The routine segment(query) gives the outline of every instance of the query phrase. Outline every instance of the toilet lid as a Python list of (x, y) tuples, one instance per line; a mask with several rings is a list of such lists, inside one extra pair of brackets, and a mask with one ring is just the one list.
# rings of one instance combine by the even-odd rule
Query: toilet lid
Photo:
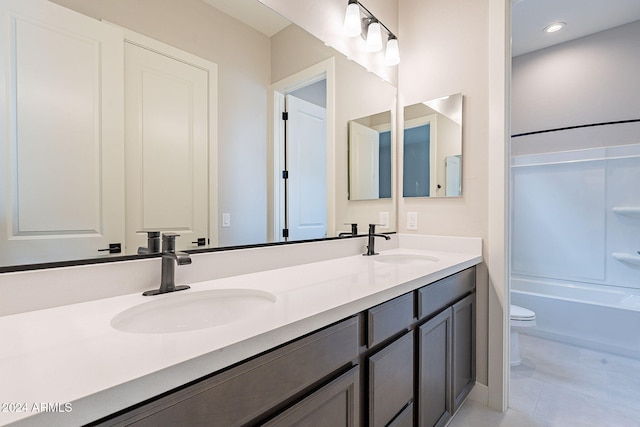
[(510, 305), (510, 318), (517, 320), (532, 320), (536, 318), (535, 312), (519, 306), (515, 305)]

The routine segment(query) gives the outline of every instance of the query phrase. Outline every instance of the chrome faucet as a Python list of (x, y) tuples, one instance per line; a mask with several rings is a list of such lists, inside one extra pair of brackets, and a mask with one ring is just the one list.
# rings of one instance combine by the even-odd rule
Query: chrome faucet
[(162, 260), (161, 283), (159, 289), (150, 290), (143, 293), (144, 296), (156, 295), (166, 293), (189, 289), (188, 285), (175, 286), (175, 266), (191, 264), (192, 261), (188, 253), (180, 252), (175, 252), (175, 239), (180, 235), (173, 233), (164, 233), (162, 236)]
[(390, 240), (390, 236), (383, 234), (376, 234), (375, 231), (376, 224), (369, 224), (368, 241), (367, 252), (362, 255), (366, 256), (379, 255), (375, 251), (374, 245), (375, 241), (375, 237), (381, 237), (386, 240)]

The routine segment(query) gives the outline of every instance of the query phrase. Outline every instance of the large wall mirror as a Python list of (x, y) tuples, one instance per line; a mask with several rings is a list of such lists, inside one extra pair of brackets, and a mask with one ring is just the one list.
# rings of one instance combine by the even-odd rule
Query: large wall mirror
[(349, 121), (348, 126), (349, 172), (349, 200), (370, 200), (392, 198), (392, 177), (391, 173), (392, 145), (392, 123), (390, 110), (380, 113)]
[(457, 197), (462, 195), (462, 94), (456, 94), (404, 107), (403, 161), (403, 197)]
[[(225, 0), (168, 0), (159, 5), (153, 0), (13, 0), (3, 3), (0, 12), (0, 77), (3, 99), (13, 100), (0, 109), (0, 160), (6, 175), (0, 183), (0, 267), (7, 271), (24, 265), (56, 262), (108, 260), (136, 254), (147, 245), (147, 231), (176, 232), (181, 235), (178, 250), (230, 247), (332, 237), (349, 228), (344, 223), (378, 223), (381, 217), (390, 218), (384, 231), (395, 231), (395, 202), (390, 198), (355, 206), (348, 198), (347, 121), (394, 108), (396, 88), (257, 1), (230, 2)], [(298, 132), (289, 136), (288, 153), (278, 141), (287, 132)], [(284, 156), (296, 157), (302, 178)], [(295, 120), (296, 111), (309, 120), (300, 127)], [(110, 255), (111, 243), (120, 243), (121, 253)], [(319, 146), (306, 137), (308, 131), (320, 137)], [(289, 113), (289, 121), (282, 120), (284, 110)], [(295, 224), (284, 221), (297, 215)]]

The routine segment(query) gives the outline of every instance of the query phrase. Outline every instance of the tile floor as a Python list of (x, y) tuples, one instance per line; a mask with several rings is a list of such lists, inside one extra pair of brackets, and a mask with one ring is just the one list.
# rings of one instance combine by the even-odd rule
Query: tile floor
[(486, 426), (517, 427), (541, 426), (546, 427), (640, 427), (640, 360), (632, 359), (521, 334), (520, 339), (522, 362), (521, 366), (511, 368), (510, 398), (510, 410), (504, 414), (496, 412), (474, 402), (467, 401), (451, 422), (450, 427), (482, 427)]

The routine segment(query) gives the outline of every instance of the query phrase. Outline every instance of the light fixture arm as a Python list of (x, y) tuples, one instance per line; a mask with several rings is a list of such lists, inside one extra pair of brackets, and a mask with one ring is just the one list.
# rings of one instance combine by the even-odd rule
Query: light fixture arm
[(397, 39), (397, 36), (381, 21), (361, 3), (357, 0), (349, 0), (348, 4), (353, 4), (353, 3), (357, 4), (364, 14), (363, 22), (378, 22), (384, 30), (388, 33), (388, 37)]

